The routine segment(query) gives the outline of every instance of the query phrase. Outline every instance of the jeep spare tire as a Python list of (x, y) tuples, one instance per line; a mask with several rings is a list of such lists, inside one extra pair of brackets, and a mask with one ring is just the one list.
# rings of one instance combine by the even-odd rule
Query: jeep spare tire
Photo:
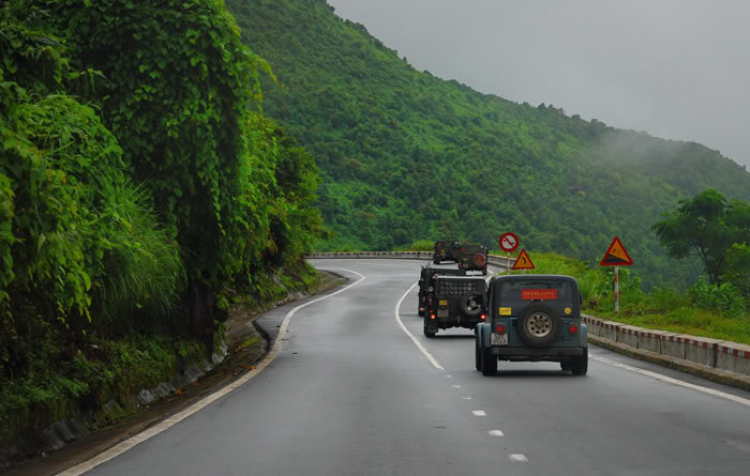
[(475, 317), (480, 315), (482, 311), (483, 305), (483, 297), (481, 293), (473, 292), (469, 292), (464, 294), (461, 298), (459, 302), (460, 309), (463, 313), (465, 315), (469, 317)]
[(479, 253), (478, 253), (474, 255), (473, 260), (474, 265), (479, 268), (483, 268), (485, 264), (486, 260), (484, 255)]
[(519, 315), (517, 330), (522, 340), (531, 347), (539, 348), (548, 347), (556, 341), (561, 331), (562, 325), (561, 319), (552, 307), (542, 302), (535, 302), (527, 306)]

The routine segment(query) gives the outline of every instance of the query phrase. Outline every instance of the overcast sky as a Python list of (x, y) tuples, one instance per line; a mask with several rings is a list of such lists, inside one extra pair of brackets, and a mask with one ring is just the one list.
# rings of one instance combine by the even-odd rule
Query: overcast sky
[(338, 15), (363, 24), (368, 30), (416, 67), (446, 79), (456, 79), (481, 92), (535, 105), (544, 102), (589, 119), (595, 118), (616, 127), (647, 131), (657, 137), (698, 141), (741, 164), (750, 165), (750, 0), (328, 0)]

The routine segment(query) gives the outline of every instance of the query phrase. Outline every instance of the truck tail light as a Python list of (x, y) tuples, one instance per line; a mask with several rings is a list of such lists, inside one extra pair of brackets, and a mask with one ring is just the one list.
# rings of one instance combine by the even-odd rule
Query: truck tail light
[(420, 307), (419, 310), (421, 312), (422, 312), (426, 309), (424, 307)]
[(480, 319), (484, 321), (485, 319), (486, 321), (486, 314), (482, 313), (484, 314), (481, 314)]
[(496, 333), (501, 334), (505, 334), (507, 329), (506, 330), (506, 325), (502, 323), (496, 325)]
[(569, 330), (570, 334), (577, 334), (577, 333), (579, 329), (578, 325), (575, 323), (571, 323), (569, 326)]
[(436, 317), (437, 316), (433, 313), (434, 314), (430, 314), (430, 319), (434, 320)]

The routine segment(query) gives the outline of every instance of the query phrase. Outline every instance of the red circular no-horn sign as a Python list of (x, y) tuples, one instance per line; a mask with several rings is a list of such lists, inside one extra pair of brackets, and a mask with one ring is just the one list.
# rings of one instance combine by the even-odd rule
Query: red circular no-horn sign
[(499, 239), (499, 246), (504, 252), (510, 253), (514, 251), (519, 247), (520, 241), (517, 235), (511, 232), (506, 232), (501, 235)]

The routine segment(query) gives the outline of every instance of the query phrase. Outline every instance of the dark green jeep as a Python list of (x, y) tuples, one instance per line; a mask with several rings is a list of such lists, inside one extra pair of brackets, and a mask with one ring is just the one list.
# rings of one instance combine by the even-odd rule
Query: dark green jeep
[(563, 371), (569, 371), (576, 375), (586, 375), (588, 362), (587, 339), (587, 327), (581, 320), (580, 307), (581, 299), (577, 282), (574, 277), (555, 275), (510, 275), (491, 278), (488, 293), (487, 321), (476, 326), (475, 357), (476, 369), (486, 376), (496, 374), (498, 360), (513, 361), (552, 361), (559, 362)]
[(479, 323), (486, 319), (485, 309), (486, 297), (486, 279), (479, 276), (444, 276), (438, 275), (434, 280), (434, 290), (427, 293), (427, 304), (424, 316), (424, 335), (430, 338), (435, 336), (439, 329), (445, 329), (455, 327), (462, 327), (472, 329)]
[(439, 264), (444, 261), (449, 261), (458, 262), (459, 256), (460, 244), (458, 240), (440, 240), (435, 242), (434, 248), (433, 259), (434, 264)]
[(428, 293), (434, 292), (435, 283), (435, 279), (439, 275), (466, 276), (466, 271), (457, 269), (445, 268), (434, 268), (429, 265), (422, 267), (419, 280), (418, 301), (418, 315), (423, 317), (427, 306), (427, 299)]
[(482, 245), (464, 244), (460, 249), (458, 255), (458, 265), (459, 269), (481, 271), (483, 275), (487, 275), (488, 252), (488, 248)]

